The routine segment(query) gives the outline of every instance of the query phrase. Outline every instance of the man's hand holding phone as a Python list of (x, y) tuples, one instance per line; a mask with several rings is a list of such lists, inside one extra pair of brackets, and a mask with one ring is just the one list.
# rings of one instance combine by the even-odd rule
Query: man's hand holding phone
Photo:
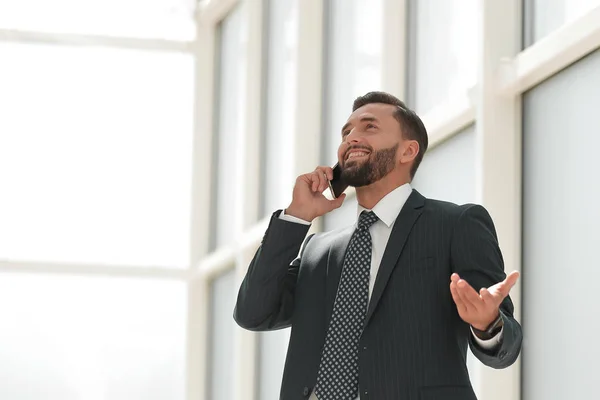
[(322, 193), (331, 186), (329, 181), (333, 179), (334, 174), (332, 168), (325, 166), (319, 166), (311, 173), (300, 175), (297, 179), (293, 191), (293, 197), (291, 203), (284, 213), (311, 222), (316, 218), (340, 207), (347, 195), (343, 194), (332, 200), (327, 199)]

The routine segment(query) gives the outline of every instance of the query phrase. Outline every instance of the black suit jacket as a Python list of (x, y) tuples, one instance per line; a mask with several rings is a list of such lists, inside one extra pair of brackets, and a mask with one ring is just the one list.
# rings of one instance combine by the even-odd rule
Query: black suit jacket
[[(518, 358), (522, 340), (521, 326), (513, 317), (513, 304), (508, 296), (500, 307), (504, 321), (503, 342), (494, 352), (486, 352), (472, 340), (469, 327), (459, 316), (449, 290), (450, 276), (455, 271), (477, 290), (493, 285), (505, 278), (503, 262), (492, 219), (484, 208), (477, 205), (457, 205), (425, 198), (414, 190), (395, 221), (374, 285), (359, 346), (359, 383), (361, 400), (476, 400), (466, 367), (467, 344), (484, 364), (494, 368), (506, 368)], [(281, 400), (307, 399), (315, 386), (320, 359), (331, 315), (344, 257), (354, 227), (311, 235), (304, 241), (310, 227), (280, 219), (278, 210), (274, 215), (241, 285), (234, 313), (235, 320), (243, 328), (256, 331), (279, 329), (292, 326), (281, 390)]]

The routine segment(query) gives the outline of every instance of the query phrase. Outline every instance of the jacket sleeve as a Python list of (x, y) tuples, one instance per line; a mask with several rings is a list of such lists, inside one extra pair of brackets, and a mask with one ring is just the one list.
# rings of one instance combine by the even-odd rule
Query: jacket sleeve
[[(465, 205), (459, 218), (453, 234), (451, 248), (451, 260), (453, 271), (457, 273), (464, 279), (477, 291), (484, 287), (489, 287), (505, 279), (504, 264), (493, 222), (488, 212), (484, 207), (476, 205)], [(469, 336), (469, 344), (473, 353), (483, 364), (496, 369), (506, 368), (514, 363), (519, 355), (522, 343), (522, 327), (513, 317), (514, 307), (509, 295), (501, 303), (500, 310), (504, 324), (502, 342), (492, 350), (485, 350), (476, 343), (471, 334)]]
[[(264, 331), (280, 329), (290, 326), (294, 305), (294, 296), (297, 278), (302, 254), (298, 255), (304, 239), (308, 232), (310, 226), (279, 219), (279, 210), (272, 217), (259, 248), (255, 254), (249, 266), (245, 277), (240, 287), (233, 315), (235, 321), (240, 327), (254, 331)], [(303, 251), (312, 235), (306, 239)]]

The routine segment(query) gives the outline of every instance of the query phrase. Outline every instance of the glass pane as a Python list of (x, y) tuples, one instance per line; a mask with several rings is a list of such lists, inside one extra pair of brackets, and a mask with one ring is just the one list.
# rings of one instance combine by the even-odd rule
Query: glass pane
[(408, 82), (407, 82), (409, 105), (419, 113), (426, 112), (456, 95), (460, 95), (476, 83), (478, 63), (480, 4), (479, 0), (410, 0), (409, 5), (409, 45)]
[(325, 61), (325, 102), (323, 148), (322, 160), (327, 165), (333, 165), (337, 160), (337, 150), (341, 140), (340, 130), (352, 112), (352, 104), (355, 98), (368, 92), (382, 89), (382, 62), (383, 32), (382, 26), (383, 16), (383, 0), (329, 0), (327, 13), (327, 37)]
[(246, 90), (245, 86), (246, 58), (246, 36), (245, 21), (242, 3), (224, 19), (220, 26), (220, 39), (218, 45), (219, 53), (218, 72), (217, 120), (214, 144), (215, 148), (213, 152), (216, 156), (215, 171), (213, 178), (213, 210), (217, 210), (213, 214), (212, 229), (215, 234), (211, 236), (210, 249), (230, 243), (241, 230), (237, 223), (241, 219), (236, 217), (237, 211), (236, 207), (240, 206), (242, 194), (243, 150), (242, 138), (244, 133), (245, 119)]
[(194, 0), (79, 0), (0, 0), (0, 28), (66, 33), (92, 34), (131, 37), (183, 40), (192, 40), (195, 36), (194, 14), (195, 6)]
[(524, 42), (525, 48), (529, 46), (556, 30), (566, 23), (578, 18), (594, 8), (600, 5), (600, 0), (524, 0)]
[(453, 137), (426, 152), (413, 181), (412, 186), (424, 196), (430, 198), (453, 202), (458, 204), (462, 204), (475, 202), (476, 192), (476, 176), (475, 172), (476, 158), (475, 145), (476, 141), (475, 126), (470, 126)]
[(209, 345), (210, 353), (209, 380), (208, 386), (209, 390), (207, 398), (213, 400), (229, 400), (234, 398), (234, 388), (232, 384), (234, 380), (234, 334), (236, 327), (233, 317), (233, 313), (237, 291), (235, 283), (235, 270), (232, 269), (214, 280), (211, 284), (210, 291), (210, 332), (211, 332)]
[[(597, 250), (599, 241), (600, 209), (597, 202), (600, 197), (598, 149), (600, 145), (600, 116), (597, 106), (600, 102), (600, 51), (596, 51), (564, 71), (524, 95), (523, 158), (523, 275), (523, 305), (524, 341), (522, 362), (523, 380), (523, 398), (530, 400), (589, 399), (597, 397), (597, 361), (600, 357), (600, 348), (594, 345), (600, 325), (600, 320), (592, 316), (600, 306), (600, 301), (594, 286), (600, 279)], [(583, 325), (585, 329), (570, 329)]]
[(0, 119), (0, 222), (0, 258), (34, 260), (184, 267), (188, 264), (193, 106), (193, 60), (190, 55), (117, 49), (0, 43), (0, 110), (4, 110)]
[(270, 332), (261, 332), (259, 338), (259, 393), (256, 399), (265, 400), (279, 400), (281, 386), (285, 361), (287, 352), (290, 334), (290, 330), (287, 329)]
[(186, 287), (184, 283), (122, 278), (76, 277), (3, 273), (0, 282), (0, 312), (3, 322), (0, 332), (0, 398), (15, 400), (59, 399), (68, 400), (110, 399), (115, 400), (148, 399), (185, 399)]
[(263, 149), (267, 156), (262, 158), (262, 178), (265, 183), (261, 185), (262, 191), (260, 205), (260, 217), (266, 217), (278, 209), (285, 208), (291, 200), (291, 195), (295, 178), (293, 172), (295, 117), (296, 78), (298, 19), (298, 0), (270, 0), (268, 12), (269, 18), (268, 35), (265, 39), (268, 55), (268, 63), (266, 72), (267, 98), (264, 113), (266, 126), (264, 130)]

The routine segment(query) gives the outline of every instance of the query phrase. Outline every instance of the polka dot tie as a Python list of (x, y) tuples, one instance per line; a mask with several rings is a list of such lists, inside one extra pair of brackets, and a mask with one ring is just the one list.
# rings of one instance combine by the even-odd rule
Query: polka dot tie
[(358, 344), (362, 332), (368, 304), (370, 270), (372, 245), (369, 227), (379, 219), (373, 212), (363, 211), (359, 218), (358, 226), (351, 239), (345, 257), (341, 276), (330, 322), (322, 354), (317, 378), (316, 395), (319, 400), (355, 400), (358, 394)]

